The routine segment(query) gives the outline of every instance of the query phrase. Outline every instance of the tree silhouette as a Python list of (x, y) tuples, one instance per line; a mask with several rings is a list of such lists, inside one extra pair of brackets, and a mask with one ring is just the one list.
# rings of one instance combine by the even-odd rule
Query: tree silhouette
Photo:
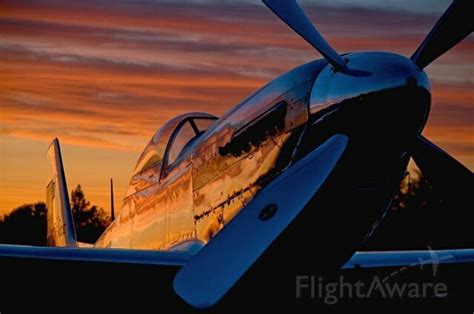
[(78, 241), (89, 243), (94, 243), (105, 230), (110, 223), (110, 219), (102, 208), (98, 208), (96, 205), (91, 206), (89, 201), (87, 200), (80, 184), (71, 192), (71, 207), (75, 223), (75, 227)]
[(35, 204), (26, 204), (14, 209), (9, 215), (4, 215), (3, 220), (0, 220), (0, 241), (1, 243), (43, 246), (46, 245), (46, 205), (42, 201)]
[[(474, 246), (474, 239), (471, 234), (471, 209), (461, 205), (457, 206), (446, 205), (418, 170), (414, 169), (400, 184), (400, 188), (393, 201), (390, 209), (385, 216), (384, 220), (360, 250), (425, 249), (429, 246), (436, 249), (449, 248), (462, 248)], [(0, 243), (32, 245), (46, 245), (46, 207), (44, 203), (39, 202), (34, 204), (26, 204), (17, 208), (0, 220)], [(91, 204), (85, 197), (82, 187), (78, 185), (71, 193), (71, 204), (78, 241), (94, 243), (110, 223), (110, 219), (101, 208)]]
[[(25, 204), (15, 209), (9, 214), (0, 219), (0, 243), (29, 245), (46, 246), (46, 241), (47, 221), (46, 219), (47, 211), (45, 203), (39, 202), (34, 204)], [(110, 223), (110, 220), (103, 209), (91, 204), (86, 198), (81, 186), (79, 184), (71, 193), (71, 207), (73, 214), (78, 241), (90, 243), (94, 243)]]
[(393, 199), (391, 207), (382, 222), (374, 233), (361, 249), (366, 250), (399, 250), (416, 249), (425, 250), (428, 246), (434, 249), (464, 248), (474, 246), (474, 240), (471, 234), (472, 232), (470, 213), (471, 209), (461, 205), (455, 206), (451, 203), (447, 203), (432, 187), (417, 168), (411, 170), (400, 184), (400, 189)]

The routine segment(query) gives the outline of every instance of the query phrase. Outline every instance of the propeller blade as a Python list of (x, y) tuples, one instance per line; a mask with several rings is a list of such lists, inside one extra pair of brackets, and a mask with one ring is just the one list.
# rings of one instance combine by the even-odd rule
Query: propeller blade
[(263, 0), (263, 3), (278, 16), (291, 28), (315, 48), (336, 70), (343, 71), (346, 67), (345, 61), (328, 43), (321, 35), (314, 26), (297, 3), (296, 0)]
[(455, 0), (445, 12), (432, 29), (429, 34), (411, 57), (411, 59), (421, 70), (432, 62), (466, 37), (473, 31), (474, 25), (474, 18), (472, 15), (472, 0)]
[(424, 137), (420, 135), (411, 147), (411, 153), (412, 157), (424, 176), (436, 192), (444, 195), (446, 199), (457, 201), (459, 204), (459, 199), (468, 197), (473, 189), (473, 173), (463, 165), (447, 153)]
[(220, 300), (227, 292), (267, 249), (271, 244), (304, 208), (324, 183), (342, 155), (347, 145), (348, 140), (345, 135), (334, 135), (319, 147), (289, 168), (256, 195), (252, 201), (245, 207), (180, 270), (175, 277), (173, 282), (174, 290), (190, 305), (200, 308), (210, 307)]

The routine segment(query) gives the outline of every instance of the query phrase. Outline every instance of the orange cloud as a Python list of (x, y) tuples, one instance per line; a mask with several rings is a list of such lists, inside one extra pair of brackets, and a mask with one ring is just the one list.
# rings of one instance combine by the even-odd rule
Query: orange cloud
[[(82, 153), (76, 152), (70, 157), (79, 164), (88, 148), (101, 150), (102, 154), (113, 152), (123, 157), (119, 162), (125, 166), (131, 152), (138, 153), (159, 126), (175, 115), (189, 111), (203, 111), (220, 115), (269, 80), (298, 65), (320, 57), (311, 47), (261, 5), (234, 2), (230, 3), (163, 3), (152, 1), (131, 2), (106, 0), (92, 3), (77, 0), (67, 1), (18, 0), (0, 2), (0, 134), (2, 150), (11, 157), (19, 152), (19, 143), (41, 143), (43, 148), (53, 137), (59, 137), (63, 143), (81, 147)], [(336, 7), (309, 6), (307, 12), (338, 51), (388, 50), (409, 55), (413, 52), (436, 21), (437, 16), (404, 12)], [(472, 74), (474, 41), (471, 36), (427, 69), (433, 81), (433, 106), (426, 134), (472, 168), (474, 161), (472, 157), (473, 143)], [(8, 207), (20, 198), (27, 187), (42, 185), (44, 178), (28, 173), (29, 161), (25, 159), (25, 164), (18, 166), (21, 176), (5, 171), (0, 188), (8, 190)], [(131, 157), (128, 170), (113, 174), (125, 188), (129, 172), (135, 160)], [(106, 202), (105, 192), (94, 179), (88, 182), (102, 201)], [(23, 179), (15, 188), (5, 187), (6, 182)], [(99, 174), (102, 168), (93, 161), (87, 161)], [(0, 168), (8, 164), (2, 160)], [(111, 174), (101, 173), (105, 178)]]

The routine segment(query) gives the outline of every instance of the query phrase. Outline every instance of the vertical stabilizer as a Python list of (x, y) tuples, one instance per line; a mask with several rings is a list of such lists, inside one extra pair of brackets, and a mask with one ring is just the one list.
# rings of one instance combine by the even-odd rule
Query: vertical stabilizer
[(46, 188), (47, 218), (47, 245), (50, 246), (62, 247), (67, 246), (77, 247), (76, 235), (72, 213), (70, 205), (62, 160), (59, 143), (57, 137), (49, 146), (47, 155), (50, 162), (51, 173), (49, 177), (49, 182)]

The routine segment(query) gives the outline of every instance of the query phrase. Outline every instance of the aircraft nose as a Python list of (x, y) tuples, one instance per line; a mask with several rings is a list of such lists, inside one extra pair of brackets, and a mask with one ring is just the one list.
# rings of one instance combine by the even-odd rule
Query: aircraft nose
[(337, 72), (329, 65), (324, 68), (316, 79), (311, 92), (309, 108), (311, 114), (315, 114), (344, 100), (352, 99), (366, 95), (383, 92), (390, 90), (416, 86), (430, 92), (430, 84), (427, 75), (421, 70), (409, 59), (403, 56), (386, 52), (363, 52), (361, 53), (353, 53), (345, 55), (344, 57), (350, 70), (348, 73)]

